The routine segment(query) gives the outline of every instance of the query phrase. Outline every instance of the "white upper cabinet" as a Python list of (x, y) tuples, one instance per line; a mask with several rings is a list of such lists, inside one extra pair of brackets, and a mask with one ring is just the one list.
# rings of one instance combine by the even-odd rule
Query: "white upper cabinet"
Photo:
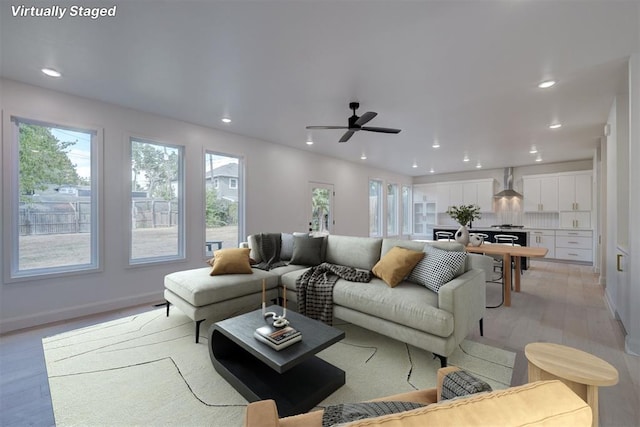
[(480, 206), (481, 212), (489, 212), (493, 211), (493, 199), (495, 188), (495, 180), (491, 179), (481, 180), (465, 181), (442, 183), (437, 183), (437, 209), (439, 213), (446, 212), (449, 207), (454, 206), (474, 204)]
[(523, 208), (525, 212), (556, 212), (559, 210), (558, 195), (558, 177), (552, 175), (548, 176), (523, 176)]
[(559, 175), (558, 179), (559, 211), (592, 211), (592, 181), (590, 173), (578, 173), (576, 174)]

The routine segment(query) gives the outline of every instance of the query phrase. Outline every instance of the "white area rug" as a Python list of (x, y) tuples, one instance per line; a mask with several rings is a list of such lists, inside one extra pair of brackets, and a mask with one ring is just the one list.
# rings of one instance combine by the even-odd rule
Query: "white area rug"
[[(242, 425), (246, 400), (215, 372), (210, 360), (207, 338), (202, 336), (199, 344), (193, 343), (194, 323), (175, 308), (167, 319), (164, 308), (44, 338), (43, 343), (55, 418), (57, 426), (130, 426), (137, 425), (212, 426), (229, 427)], [(430, 353), (352, 325), (339, 323), (334, 325), (346, 331), (346, 338), (318, 355), (346, 372), (346, 384), (319, 405), (360, 401), (401, 392), (434, 387), (439, 361)], [(516, 354), (466, 340), (449, 359), (449, 364), (462, 367), (490, 384), (494, 389), (505, 388), (510, 384)], [(204, 322), (200, 334), (207, 335), (209, 325)]]

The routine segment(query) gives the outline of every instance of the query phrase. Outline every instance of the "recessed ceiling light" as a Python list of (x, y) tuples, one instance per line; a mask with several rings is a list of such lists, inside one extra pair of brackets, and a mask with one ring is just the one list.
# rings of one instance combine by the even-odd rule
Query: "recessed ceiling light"
[(431, 168), (430, 171), (431, 174), (435, 173), (435, 172), (434, 168)]
[(413, 168), (417, 168), (418, 166), (416, 162), (414, 162), (412, 166)]
[(231, 123), (231, 119), (227, 117), (225, 117), (220, 120), (224, 123)]
[(539, 153), (535, 161), (537, 162), (541, 162), (542, 160), (542, 158), (540, 154)]
[(50, 68), (44, 68), (40, 70), (43, 72), (41, 73), (43, 73), (48, 76), (53, 77), (61, 77), (61, 73), (54, 69)]
[(468, 156), (468, 155), (465, 154), (464, 158), (463, 159), (464, 162), (469, 162), (470, 160)]
[(476, 168), (482, 168), (482, 166), (480, 162), (479, 161), (476, 165)]
[(435, 140), (432, 145), (433, 148), (439, 148), (440, 146), (439, 142), (436, 140)]
[(306, 142), (307, 145), (312, 145), (314, 144), (312, 140), (310, 139), (309, 138)]
[(361, 160), (366, 160), (367, 158), (368, 157), (364, 154), (363, 153), (360, 157)]
[(536, 154), (538, 152), (536, 146), (534, 145), (532, 146), (531, 147), (531, 148), (529, 152), (531, 154)]
[(538, 87), (544, 89), (549, 88), (555, 85), (556, 83), (556, 81), (552, 80), (546, 80), (548, 81), (544, 81), (538, 84)]
[(554, 123), (549, 126), (550, 129), (556, 129), (561, 127), (563, 125), (560, 123)]

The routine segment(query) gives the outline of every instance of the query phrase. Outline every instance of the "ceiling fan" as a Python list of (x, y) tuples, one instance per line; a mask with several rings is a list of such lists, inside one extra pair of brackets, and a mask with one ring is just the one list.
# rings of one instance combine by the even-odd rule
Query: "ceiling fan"
[(362, 126), (377, 116), (377, 113), (369, 111), (365, 113), (360, 117), (356, 115), (356, 111), (359, 107), (359, 102), (349, 102), (349, 108), (353, 111), (353, 115), (348, 120), (348, 126), (307, 126), (306, 129), (348, 129), (340, 139), (339, 142), (346, 142), (352, 137), (354, 133), (361, 130), (383, 133), (391, 133), (396, 134), (400, 132), (400, 129), (378, 127)]

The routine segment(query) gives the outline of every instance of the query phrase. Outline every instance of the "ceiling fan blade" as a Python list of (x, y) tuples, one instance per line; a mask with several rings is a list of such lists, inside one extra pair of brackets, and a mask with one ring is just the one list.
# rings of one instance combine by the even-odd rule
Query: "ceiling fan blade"
[(306, 129), (350, 129), (346, 126), (306, 126)]
[(355, 125), (360, 126), (364, 125), (378, 115), (376, 114), (378, 113), (369, 111), (365, 113), (356, 120)]
[(355, 132), (354, 130), (348, 130), (341, 138), (339, 141), (340, 143), (346, 142), (352, 137)]
[(376, 127), (361, 127), (361, 130), (383, 133), (391, 133), (396, 134), (401, 132), (401, 130), (399, 129), (390, 128)]

